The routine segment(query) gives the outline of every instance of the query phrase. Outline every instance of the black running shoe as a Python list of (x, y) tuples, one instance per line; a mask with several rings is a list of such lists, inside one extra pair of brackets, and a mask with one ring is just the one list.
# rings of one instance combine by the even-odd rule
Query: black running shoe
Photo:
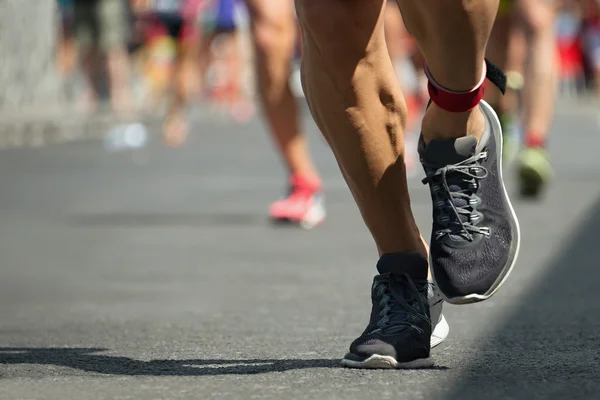
[[(430, 349), (440, 344), (448, 335), (449, 328), (442, 314), (443, 301), (434, 289), (433, 284), (427, 281), (427, 260), (418, 253), (386, 254), (379, 261), (377, 267), (380, 274), (375, 276), (372, 288), (372, 310), (369, 324), (361, 336), (351, 344), (350, 351), (342, 361), (342, 365), (353, 368), (399, 368), (407, 369), (432, 367), (433, 361), (430, 357)], [(434, 328), (432, 334), (432, 321), (435, 321)]]
[(464, 304), (486, 300), (498, 290), (507, 278), (516, 261), (520, 242), (519, 224), (503, 182), (502, 173), (502, 130), (497, 116), (491, 107), (482, 100), (480, 108), (486, 120), (486, 129), (480, 141), (470, 136), (448, 140), (433, 140), (426, 146), (421, 136), (419, 152), (426, 176), (423, 182), (429, 184), (433, 206), (433, 225), (430, 249), (430, 264), (433, 278), (446, 301), (456, 304)]

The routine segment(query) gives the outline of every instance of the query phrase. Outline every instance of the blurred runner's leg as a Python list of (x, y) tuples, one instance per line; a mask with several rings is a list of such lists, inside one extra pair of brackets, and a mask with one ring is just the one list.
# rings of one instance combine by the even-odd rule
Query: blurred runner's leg
[(297, 33), (292, 0), (273, 1), (269, 0), (247, 0), (251, 21), (251, 32), (255, 48), (256, 75), (259, 94), (265, 119), (276, 145), (279, 150), (289, 175), (289, 194), (282, 200), (272, 204), (269, 211), (273, 221), (287, 221), (301, 224), (306, 227), (311, 227), (322, 223), (325, 217), (325, 211), (321, 180), (310, 156), (306, 137), (301, 129), (299, 108), (290, 86), (291, 64), (294, 54)]
[(516, 0), (516, 9), (519, 17), (523, 24), (528, 51), (525, 72), (523, 107), (523, 118), (524, 148), (519, 156), (518, 163), (518, 172), (520, 192), (525, 196), (539, 196), (552, 176), (552, 170), (547, 149), (548, 135), (553, 116), (558, 87), (557, 74), (557, 51), (554, 24), (557, 6), (553, 0)]

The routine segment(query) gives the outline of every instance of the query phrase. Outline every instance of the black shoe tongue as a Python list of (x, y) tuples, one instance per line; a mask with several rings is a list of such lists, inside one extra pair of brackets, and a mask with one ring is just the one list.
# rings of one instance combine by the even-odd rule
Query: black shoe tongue
[(433, 140), (426, 146), (421, 136), (421, 139), (419, 145), (419, 152), (422, 159), (429, 163), (437, 165), (448, 165), (458, 163), (474, 155), (477, 147), (477, 139), (472, 136), (467, 136), (455, 139)]
[(428, 270), (428, 261), (422, 254), (414, 252), (416, 253), (391, 253), (382, 255), (377, 264), (377, 269), (380, 274), (385, 274), (387, 273), (396, 274), (407, 273), (411, 278), (424, 280), (427, 278)]

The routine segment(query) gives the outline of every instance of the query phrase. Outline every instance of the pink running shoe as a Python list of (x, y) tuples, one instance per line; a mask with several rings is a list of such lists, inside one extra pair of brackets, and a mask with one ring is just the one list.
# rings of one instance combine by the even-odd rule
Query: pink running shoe
[(306, 229), (310, 229), (324, 222), (326, 214), (321, 182), (316, 178), (309, 177), (296, 174), (290, 178), (290, 189), (287, 197), (271, 204), (269, 212), (270, 219), (276, 223), (286, 223), (297, 224)]

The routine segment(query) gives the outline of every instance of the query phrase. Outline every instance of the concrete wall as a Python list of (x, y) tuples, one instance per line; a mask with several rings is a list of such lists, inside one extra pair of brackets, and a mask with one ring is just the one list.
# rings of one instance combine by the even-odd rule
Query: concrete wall
[(55, 64), (55, 53), (57, 38), (57, 25), (58, 21), (56, 0), (0, 0), (0, 113), (24, 111), (28, 112), (33, 109), (42, 110), (51, 107), (55, 107), (60, 99), (59, 80), (56, 73)]

